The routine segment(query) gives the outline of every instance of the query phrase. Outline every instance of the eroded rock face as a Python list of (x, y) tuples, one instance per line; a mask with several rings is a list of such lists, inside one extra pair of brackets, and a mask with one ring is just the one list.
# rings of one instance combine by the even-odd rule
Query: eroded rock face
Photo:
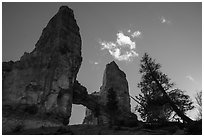
[(114, 91), (116, 91), (117, 98), (119, 110), (122, 111), (129, 112), (131, 111), (130, 106), (130, 99), (129, 94), (128, 83), (126, 78), (126, 74), (121, 70), (119, 68), (117, 64), (114, 61), (110, 63), (106, 65), (106, 66), (103, 77), (103, 84), (100, 89), (101, 102), (104, 104), (108, 103), (107, 102), (107, 94), (109, 89), (112, 88), (113, 88)]
[(108, 116), (107, 115), (108, 109), (107, 111), (106, 105), (108, 100), (107, 96), (110, 88), (114, 88), (113, 89), (116, 93), (116, 97), (118, 104), (118, 112), (120, 112), (121, 113), (116, 116), (119, 121), (126, 122), (131, 119), (133, 122), (137, 121), (137, 116), (131, 113), (130, 99), (129, 95), (128, 84), (125, 73), (119, 69), (118, 65), (114, 62), (114, 61), (106, 65), (106, 69), (105, 69), (103, 77), (103, 83), (101, 87), (99, 92), (93, 93), (94, 94), (97, 96), (98, 104), (100, 104), (99, 110), (98, 114), (89, 108), (87, 108), (86, 112), (86, 116), (83, 123), (86, 124), (108, 124), (109, 120)]
[[(82, 61), (81, 52), (81, 39), (78, 26), (74, 17), (73, 11), (66, 6), (62, 6), (54, 17), (49, 21), (48, 25), (44, 28), (41, 36), (37, 43), (36, 42), (35, 49), (30, 53), (26, 53), (22, 56), (20, 60), (15, 62), (3, 62), (3, 105), (9, 105), (25, 103), (30, 104), (35, 104), (42, 107), (41, 111), (59, 113), (57, 114), (63, 118), (69, 119), (71, 112), (73, 97), (73, 90), (72, 88), (78, 72)], [(67, 124), (68, 122), (64, 123)]]
[[(69, 122), (69, 118), (71, 115), (72, 104), (80, 104), (85, 106), (90, 110), (87, 110), (87, 116), (84, 122), (86, 124), (104, 124), (108, 122), (107, 110), (106, 106), (107, 102), (107, 94), (109, 89), (112, 88), (116, 91), (118, 103), (119, 112), (122, 112), (116, 116), (122, 121), (129, 119), (132, 121), (137, 120), (136, 116), (131, 114), (130, 109), (130, 102), (128, 88), (128, 83), (126, 79), (125, 73), (121, 71), (115, 62), (107, 63), (103, 78), (103, 84), (99, 92), (95, 92), (91, 94), (88, 94), (87, 89), (79, 83), (76, 79), (82, 60), (81, 53), (81, 38), (79, 33), (79, 29), (74, 18), (73, 11), (66, 6), (62, 6), (54, 17), (49, 21), (48, 25), (44, 29), (40, 38), (35, 46), (35, 49), (30, 53), (24, 53), (20, 60), (15, 62), (12, 61), (8, 62), (3, 62), (3, 68), (2, 101), (5, 111), (7, 107), (15, 111), (17, 110), (21, 112), (20, 108), (25, 108), (28, 112), (38, 114), (38, 113), (43, 114), (53, 114), (66, 126)], [(32, 106), (33, 110), (26, 106)], [(14, 107), (18, 104), (21, 106)]]

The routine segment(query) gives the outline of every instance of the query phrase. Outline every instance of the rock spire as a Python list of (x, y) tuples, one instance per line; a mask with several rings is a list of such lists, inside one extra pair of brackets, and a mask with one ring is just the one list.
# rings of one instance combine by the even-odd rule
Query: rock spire
[(71, 115), (73, 92), (72, 86), (75, 81), (82, 61), (81, 52), (81, 37), (79, 32), (79, 28), (74, 17), (73, 10), (66, 6), (61, 6), (58, 11), (56, 15), (52, 18), (44, 29), (40, 38), (36, 44), (34, 50), (30, 53), (24, 53), (20, 60), (15, 62), (3, 62), (3, 105), (14, 105), (18, 104), (37, 105), (40, 112), (50, 113), (54, 113), (61, 118), (65, 125), (69, 123), (69, 118)]

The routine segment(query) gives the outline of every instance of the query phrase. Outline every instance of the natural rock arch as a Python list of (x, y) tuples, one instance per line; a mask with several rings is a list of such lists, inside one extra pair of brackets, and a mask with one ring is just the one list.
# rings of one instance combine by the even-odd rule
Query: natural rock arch
[(34, 50), (30, 53), (25, 53), (19, 61), (13, 62), (14, 61), (7, 62), (3, 62), (3, 77), (2, 100), (3, 107), (7, 105), (15, 106), (17, 105), (35, 105), (39, 109), (38, 113), (45, 113), (56, 114), (60, 120), (65, 125), (69, 124), (69, 119), (71, 115), (72, 104), (80, 104), (85, 106), (94, 113), (97, 112), (104, 116), (108, 113), (105, 106), (107, 100), (106, 96), (108, 89), (112, 87), (117, 91), (117, 95), (119, 102), (119, 107), (123, 113), (117, 117), (124, 119), (133, 118), (137, 120), (136, 116), (130, 112), (130, 102), (128, 88), (128, 84), (126, 78), (125, 73), (121, 71), (115, 62), (108, 63), (104, 73), (103, 84), (99, 93), (99, 95), (93, 94), (88, 94), (86, 88), (79, 83), (76, 79), (82, 61), (81, 50), (81, 37), (79, 32), (79, 28), (74, 17), (73, 11), (66, 6), (61, 6), (56, 15), (52, 18), (44, 29), (40, 38), (36, 44)]

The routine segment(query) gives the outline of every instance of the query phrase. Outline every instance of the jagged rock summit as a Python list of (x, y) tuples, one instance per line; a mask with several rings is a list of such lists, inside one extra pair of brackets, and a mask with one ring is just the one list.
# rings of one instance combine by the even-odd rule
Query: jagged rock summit
[(22, 56), (20, 60), (15, 62), (3, 62), (3, 106), (8, 105), (15, 106), (18, 104), (35, 105), (40, 113), (55, 113), (59, 117), (63, 119), (64, 124), (68, 124), (71, 113), (73, 94), (73, 90), (72, 88), (75, 81), (82, 61), (81, 52), (81, 39), (78, 26), (74, 17), (73, 11), (66, 6), (61, 6), (56, 15), (52, 18), (44, 29), (40, 38), (36, 44), (34, 50), (30, 53), (26, 53)]
[(121, 70), (120, 69), (117, 64), (113, 61), (111, 63), (107, 64), (103, 75), (103, 83), (101, 87), (99, 92), (95, 92), (91, 94), (94, 95), (97, 97), (98, 103), (99, 104), (102, 106), (103, 106), (103, 111), (105, 110), (106, 112), (105, 114), (100, 112), (99, 111), (99, 116), (96, 116), (94, 111), (88, 108), (86, 111), (86, 116), (83, 122), (85, 124), (105, 124), (109, 123), (109, 117), (107, 116), (107, 104), (108, 100), (107, 96), (110, 91), (109, 89), (112, 88), (116, 93), (116, 97), (118, 104), (118, 112), (121, 112), (116, 116), (119, 121), (123, 124), (129, 119), (134, 119), (133, 122), (137, 121), (137, 116), (131, 113), (130, 102), (129, 92), (128, 88), (128, 84), (125, 73)]
[(105, 104), (107, 101), (107, 93), (110, 88), (114, 88), (112, 89), (115, 90), (117, 95), (119, 109), (122, 111), (130, 112), (130, 101), (129, 92), (128, 83), (126, 78), (126, 74), (121, 70), (120, 69), (117, 64), (113, 61), (111, 63), (107, 64), (103, 75), (103, 83), (100, 89), (100, 93), (102, 98), (102, 100)]

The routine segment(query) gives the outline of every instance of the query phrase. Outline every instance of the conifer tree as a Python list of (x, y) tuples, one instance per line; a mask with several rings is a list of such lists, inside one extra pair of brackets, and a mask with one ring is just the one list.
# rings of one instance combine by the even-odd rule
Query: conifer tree
[(141, 81), (138, 85), (138, 86), (141, 90), (141, 92), (143, 92), (136, 97), (140, 105), (139, 106), (138, 111), (140, 114), (142, 119), (148, 122), (157, 121), (165, 121), (169, 120), (170, 116), (172, 115), (173, 111), (186, 122), (192, 122), (192, 120), (184, 114), (188, 110), (189, 110), (193, 109), (192, 102), (189, 96), (184, 94), (184, 91), (178, 89), (172, 90), (174, 83), (170, 82), (170, 80), (166, 74), (162, 73), (160, 69), (161, 65), (154, 60), (146, 53), (145, 53), (141, 60), (140, 69), (139, 71), (142, 75)]

